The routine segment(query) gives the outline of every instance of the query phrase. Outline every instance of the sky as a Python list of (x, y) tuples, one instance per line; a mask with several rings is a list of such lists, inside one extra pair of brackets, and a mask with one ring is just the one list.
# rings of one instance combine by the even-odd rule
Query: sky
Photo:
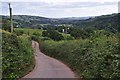
[(0, 9), (3, 10), (0, 13), (0, 15), (9, 15), (8, 2), (11, 2), (11, 6), (13, 10), (11, 11), (13, 11), (13, 15), (28, 15), (39, 16), (51, 18), (55, 18), (72, 17), (83, 17), (94, 16), (105, 15), (114, 13), (118, 13), (118, 4), (119, 0), (2, 0), (2, 5)]

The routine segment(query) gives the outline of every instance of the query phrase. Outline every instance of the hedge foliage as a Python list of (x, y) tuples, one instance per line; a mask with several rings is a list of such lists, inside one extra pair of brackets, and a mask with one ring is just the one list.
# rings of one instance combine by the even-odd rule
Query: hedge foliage
[(103, 32), (105, 31), (95, 31), (95, 34), (93, 35), (91, 35), (91, 37), (87, 39), (83, 39), (67, 41), (58, 41), (60, 42), (52, 41), (53, 40), (49, 41), (39, 42), (40, 44), (41, 51), (47, 55), (58, 59), (69, 65), (79, 76), (85, 79), (93, 79), (97, 78), (102, 79), (102, 78), (116, 80), (120, 77), (120, 58), (119, 49), (120, 49), (118, 41), (119, 40), (116, 36), (112, 34), (108, 36), (106, 36)]
[(12, 34), (8, 32), (4, 31), (0, 32), (1, 34), (2, 32), (2, 72), (3, 70), (2, 74), (3, 78), (19, 78), (26, 74), (27, 73), (31, 70), (33, 69), (34, 65), (34, 57), (33, 53), (31, 40), (29, 36), (25, 35), (19, 36), (14, 35), (16, 34)]

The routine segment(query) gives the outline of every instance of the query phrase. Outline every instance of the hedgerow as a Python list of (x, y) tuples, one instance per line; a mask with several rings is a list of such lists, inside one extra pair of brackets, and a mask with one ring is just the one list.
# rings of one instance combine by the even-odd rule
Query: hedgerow
[(31, 41), (30, 37), (25, 35), (19, 36), (15, 36), (17, 35), (4, 31), (0, 32), (1, 34), (2, 32), (2, 75), (3, 79), (6, 78), (19, 78), (26, 74), (27, 73), (31, 70), (33, 69), (34, 65), (34, 57), (32, 48)]
[[(120, 76), (120, 62), (119, 45), (118, 40), (119, 40), (115, 35), (107, 36), (102, 33), (104, 32), (99, 33), (100, 32), (98, 31), (93, 35), (90, 36), (92, 37), (85, 39), (74, 40), (68, 41), (60, 41), (58, 42), (50, 40), (48, 41), (39, 42), (40, 44), (41, 51), (47, 55), (58, 59), (69, 65), (79, 76), (85, 79), (91, 79), (96, 78), (103, 79), (101, 78), (108, 79), (118, 79)], [(98, 36), (97, 33), (98, 33), (100, 34)]]

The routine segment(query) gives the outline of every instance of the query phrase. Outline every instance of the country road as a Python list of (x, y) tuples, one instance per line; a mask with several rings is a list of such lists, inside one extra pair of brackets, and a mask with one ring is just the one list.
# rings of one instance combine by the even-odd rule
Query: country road
[(47, 56), (41, 52), (39, 48), (39, 44), (37, 42), (33, 41), (32, 42), (32, 46), (34, 49), (35, 58), (36, 62), (35, 68), (28, 74), (21, 79), (28, 78), (76, 78), (74, 72), (72, 72), (70, 68), (61, 62), (53, 58)]

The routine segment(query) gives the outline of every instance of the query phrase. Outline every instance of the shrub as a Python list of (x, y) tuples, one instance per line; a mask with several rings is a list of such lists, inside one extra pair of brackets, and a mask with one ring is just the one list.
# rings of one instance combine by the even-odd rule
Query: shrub
[(19, 36), (19, 37), (14, 34), (8, 33), (10, 32), (2, 31), (2, 74), (3, 78), (19, 78), (21, 77), (30, 71), (34, 66), (34, 58), (33, 51), (31, 45), (31, 41), (30, 37), (25, 35), (21, 36)]
[(19, 36), (24, 34), (24, 30), (14, 30), (14, 33), (18, 36)]
[(76, 71), (79, 76), (84, 78), (85, 79), (104, 79), (118, 79), (120, 76), (120, 58), (119, 49), (118, 38), (111, 36), (108, 37), (102, 34), (97, 37), (95, 37), (91, 39), (82, 39), (78, 40), (64, 41), (54, 42), (56, 41), (48, 41), (40, 42), (40, 47), (42, 52), (45, 53), (45, 54), (63, 61), (63, 62), (67, 64), (75, 71)]
[(8, 31), (10, 31), (11, 27), (10, 26), (10, 21), (6, 19), (3, 19), (2, 21), (3, 25), (2, 23), (2, 29)]
[(54, 40), (58, 41), (63, 39), (65, 37), (61, 36), (63, 35), (58, 32), (54, 30), (46, 30), (48, 31), (43, 31), (42, 34), (43, 37), (48, 37)]

